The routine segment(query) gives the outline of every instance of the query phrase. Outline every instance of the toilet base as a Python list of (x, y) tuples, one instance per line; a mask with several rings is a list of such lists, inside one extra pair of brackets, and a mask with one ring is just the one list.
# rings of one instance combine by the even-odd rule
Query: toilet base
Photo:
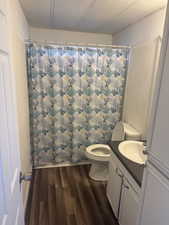
[(92, 163), (89, 174), (90, 178), (97, 181), (107, 181), (108, 179), (108, 162), (92, 162)]

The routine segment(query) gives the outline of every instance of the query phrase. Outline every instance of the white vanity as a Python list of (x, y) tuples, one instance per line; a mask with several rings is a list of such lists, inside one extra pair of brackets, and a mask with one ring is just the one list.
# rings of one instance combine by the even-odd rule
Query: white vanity
[(109, 164), (109, 178), (107, 188), (107, 196), (114, 213), (119, 222), (120, 225), (135, 225), (137, 219), (139, 206), (139, 202), (141, 189), (141, 184), (144, 167), (144, 165), (140, 165), (133, 162), (127, 159), (118, 151), (118, 147), (119, 143), (115, 143), (115, 145), (111, 146), (112, 148), (112, 152)]

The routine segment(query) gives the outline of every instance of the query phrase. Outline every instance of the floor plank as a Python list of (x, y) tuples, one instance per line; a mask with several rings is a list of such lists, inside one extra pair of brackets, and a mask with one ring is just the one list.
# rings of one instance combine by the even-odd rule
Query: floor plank
[(77, 166), (57, 168), (39, 169), (34, 171), (34, 175), (32, 191), (31, 190), (27, 210), (26, 224), (29, 225), (118, 225), (107, 199), (106, 194), (106, 187), (105, 182), (100, 182), (94, 181), (88, 177), (89, 169), (89, 165), (84, 165), (82, 166)]

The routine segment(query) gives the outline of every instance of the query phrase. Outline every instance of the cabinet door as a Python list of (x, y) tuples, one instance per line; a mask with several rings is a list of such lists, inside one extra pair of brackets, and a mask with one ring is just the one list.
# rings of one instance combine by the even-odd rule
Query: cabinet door
[(118, 217), (119, 207), (120, 198), (121, 194), (122, 182), (122, 174), (116, 165), (112, 162), (110, 162), (109, 169), (109, 178), (107, 188), (107, 196), (112, 208), (114, 213), (116, 217)]
[(122, 192), (120, 205), (119, 218), (119, 224), (122, 225), (136, 225), (138, 213), (139, 206), (138, 195), (129, 183), (125, 180), (122, 187)]
[(148, 164), (146, 170), (145, 168), (144, 185), (143, 183), (144, 192), (141, 201), (141, 212), (139, 218), (139, 225), (168, 225), (169, 223), (169, 179), (168, 179), (164, 176), (154, 167), (150, 164)]

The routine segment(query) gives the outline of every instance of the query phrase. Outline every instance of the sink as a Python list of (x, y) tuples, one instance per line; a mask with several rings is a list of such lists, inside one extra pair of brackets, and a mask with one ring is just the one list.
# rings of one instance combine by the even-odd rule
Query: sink
[(132, 161), (139, 164), (145, 164), (145, 163), (147, 159), (147, 154), (146, 156), (143, 152), (145, 147), (144, 148), (143, 142), (136, 141), (132, 141), (130, 140), (128, 141), (124, 141), (120, 143), (118, 147), (119, 151), (123, 156)]

